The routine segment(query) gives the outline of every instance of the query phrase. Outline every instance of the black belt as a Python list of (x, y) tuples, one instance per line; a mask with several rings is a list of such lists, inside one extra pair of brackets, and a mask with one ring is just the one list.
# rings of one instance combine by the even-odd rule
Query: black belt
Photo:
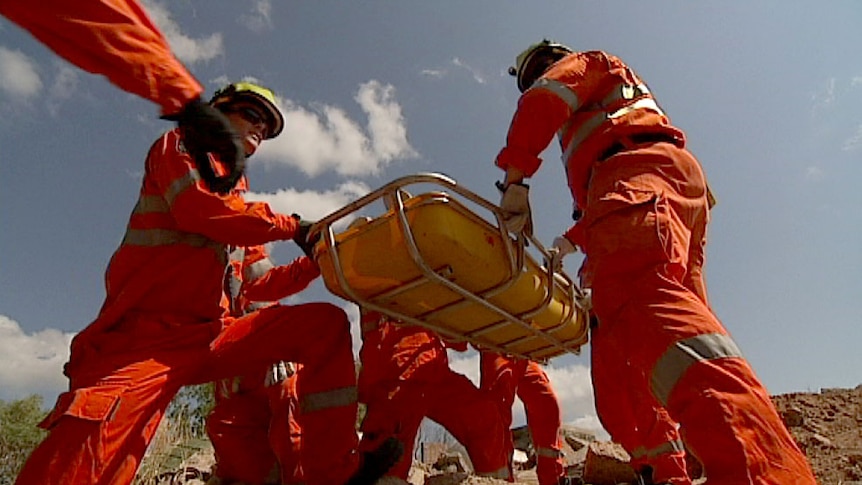
[(632, 149), (635, 145), (639, 145), (666, 142), (675, 144), (678, 142), (672, 135), (665, 133), (642, 133), (625, 136), (622, 140), (616, 141), (598, 155), (598, 161), (603, 161), (621, 152)]

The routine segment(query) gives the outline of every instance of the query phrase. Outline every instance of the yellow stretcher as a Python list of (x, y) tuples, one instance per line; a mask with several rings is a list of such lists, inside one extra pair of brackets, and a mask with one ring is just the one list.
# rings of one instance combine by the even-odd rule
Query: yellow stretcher
[[(334, 294), (407, 323), (423, 326), (451, 339), (469, 342), (480, 348), (538, 361), (544, 361), (567, 352), (578, 354), (587, 337), (586, 295), (565, 273), (547, 270), (550, 255), (537, 239), (530, 238), (531, 249), (539, 252), (545, 264), (540, 266), (527, 250), (523, 236), (514, 239), (504, 228), (499, 207), (460, 186), (452, 179), (441, 174), (427, 173), (400, 178), (372, 192), (322, 219), (311, 229), (312, 233), (322, 231), (323, 237), (313, 250), (326, 286)], [(359, 217), (382, 202), (382, 213), (375, 217)], [(427, 185), (437, 189), (410, 196), (406, 194)], [(487, 210), (494, 223), (480, 216), (472, 208)], [(353, 218), (359, 222), (337, 231)]]

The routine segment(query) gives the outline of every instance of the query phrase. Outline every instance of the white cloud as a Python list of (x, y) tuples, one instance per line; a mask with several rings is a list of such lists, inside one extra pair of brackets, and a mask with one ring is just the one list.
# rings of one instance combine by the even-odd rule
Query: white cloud
[(38, 72), (37, 65), (27, 56), (21, 52), (0, 46), (0, 89), (14, 100), (19, 100), (33, 97), (41, 91), (43, 84)]
[(361, 85), (355, 99), (369, 118), (365, 131), (340, 108), (324, 105), (314, 113), (288, 100), (279, 100), (285, 119), (284, 132), (277, 138), (262, 145), (255, 158), (271, 164), (285, 164), (296, 168), (313, 177), (330, 170), (348, 176), (378, 174), (395, 159), (409, 159), (419, 156), (407, 140), (407, 132), (400, 105), (396, 102), (394, 87), (373, 80)]
[(253, 5), (251, 12), (240, 16), (240, 22), (250, 30), (256, 32), (260, 32), (272, 29), (271, 13), (272, 9), (271, 0), (256, 0)]
[(820, 167), (814, 166), (809, 166), (805, 171), (806, 178), (813, 180), (818, 180), (823, 178), (824, 172)]
[(221, 33), (215, 33), (203, 38), (195, 39), (181, 32), (180, 26), (175, 22), (166, 6), (154, 0), (143, 0), (144, 4), (150, 17), (163, 33), (175, 55), (182, 61), (191, 64), (203, 61), (207, 61), (224, 54), (223, 37)]
[(353, 181), (348, 181), (331, 190), (322, 192), (312, 191), (302, 191), (291, 188), (280, 190), (274, 193), (260, 193), (250, 192), (244, 197), (249, 201), (259, 201), (268, 203), (274, 211), (285, 214), (298, 213), (305, 219), (317, 220), (329, 214), (369, 192), (368, 186), (361, 182)]
[(813, 105), (813, 109), (815, 113), (826, 108), (826, 107), (831, 105), (835, 102), (836, 94), (836, 78), (829, 78), (819, 91), (815, 92), (812, 96)]
[(47, 329), (27, 335), (16, 321), (0, 314), (0, 399), (9, 401), (23, 398), (33, 394), (39, 394), (43, 396), (46, 406), (52, 404), (57, 395), (68, 387), (67, 380), (62, 372), (64, 363), (68, 360), (71, 340), (74, 334), (61, 332), (55, 329)]
[[(606, 436), (599, 421), (595, 410), (589, 368), (585, 366), (572, 364), (564, 367), (557, 367), (552, 364), (544, 367), (558, 398), (562, 412), (562, 422), (595, 431), (600, 436)], [(479, 356), (477, 352), (460, 353), (449, 350), (450, 366), (453, 370), (467, 376), (475, 385), (479, 386)], [(524, 425), (526, 421), (523, 405), (517, 397), (513, 409), (513, 426)]]
[(486, 82), (484, 75), (475, 68), (467, 64), (457, 57), (452, 60), (452, 64), (453, 64), (466, 70), (470, 73), (475, 81), (480, 84), (485, 84)]
[(857, 127), (857, 128), (854, 134), (848, 139), (844, 143), (841, 150), (848, 151), (853, 151), (858, 149), (862, 143), (862, 125)]
[(61, 103), (72, 96), (77, 88), (79, 79), (79, 71), (71, 65), (63, 61), (57, 61), (56, 75), (49, 89), (49, 98), (47, 103), (49, 112), (54, 116), (58, 116)]
[(421, 75), (440, 79), (444, 77), (446, 73), (446, 70), (432, 69), (423, 69), (420, 73)]

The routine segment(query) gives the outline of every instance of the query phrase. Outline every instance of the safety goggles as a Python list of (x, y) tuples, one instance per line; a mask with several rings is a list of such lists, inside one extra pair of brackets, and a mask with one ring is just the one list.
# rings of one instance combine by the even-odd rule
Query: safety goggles
[(237, 113), (246, 121), (253, 125), (256, 125), (262, 123), (269, 126), (269, 119), (258, 110), (250, 106), (237, 106), (229, 110), (229, 112)]

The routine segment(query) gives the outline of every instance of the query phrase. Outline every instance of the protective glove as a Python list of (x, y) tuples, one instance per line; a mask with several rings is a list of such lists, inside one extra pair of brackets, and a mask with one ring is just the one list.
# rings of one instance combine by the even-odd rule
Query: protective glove
[(532, 236), (533, 232), (533, 228), (531, 212), (529, 202), (529, 185), (522, 183), (511, 183), (505, 187), (501, 182), (497, 182), (497, 187), (502, 193), (500, 205), (503, 215), (503, 221), (508, 231), (518, 234), (523, 233), (527, 236)]
[(314, 222), (312, 221), (304, 220), (297, 214), (291, 214), (299, 223), (299, 226), (292, 239), (309, 258), (313, 259), (313, 248), (322, 237), (322, 233), (320, 232), (315, 233), (309, 241), (309, 235), (310, 229)]
[[(184, 147), (194, 160), (201, 177), (213, 192), (223, 194), (229, 193), (243, 175), (245, 163), (245, 155), (243, 145), (239, 135), (232, 126), (229, 120), (221, 111), (197, 98), (184, 106), (182, 110), (176, 114), (163, 116), (162, 119), (176, 121), (181, 130)], [(215, 153), (218, 158), (228, 169), (228, 174), (220, 177), (216, 175), (207, 156), (209, 152)]]
[(562, 268), (562, 261), (565, 256), (574, 252), (577, 250), (576, 246), (571, 243), (566, 237), (560, 236), (555, 238), (549, 251), (551, 255), (551, 266), (554, 271), (560, 271)]

